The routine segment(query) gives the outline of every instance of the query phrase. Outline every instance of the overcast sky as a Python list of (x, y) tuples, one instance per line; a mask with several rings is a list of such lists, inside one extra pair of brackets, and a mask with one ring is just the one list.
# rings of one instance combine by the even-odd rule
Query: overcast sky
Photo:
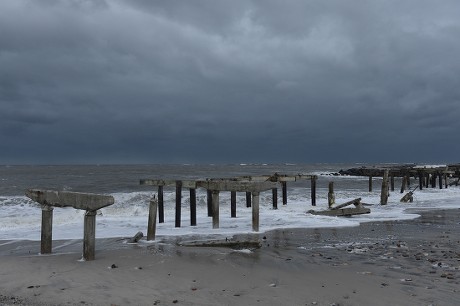
[(0, 164), (45, 163), (108, 163), (341, 162), (460, 162), (460, 0), (295, 0), (233, 1), (38, 0), (0, 0)]

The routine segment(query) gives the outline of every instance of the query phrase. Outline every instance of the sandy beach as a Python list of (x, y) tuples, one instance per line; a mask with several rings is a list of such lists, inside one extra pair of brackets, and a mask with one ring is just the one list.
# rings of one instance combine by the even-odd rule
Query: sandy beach
[(460, 209), (454, 210), (422, 211), (419, 219), (387, 222), (365, 223), (358, 227), (319, 229), (284, 229), (261, 234), (237, 236), (218, 241), (200, 241), (192, 237), (160, 239), (153, 243), (126, 244), (126, 239), (97, 239), (95, 261), (81, 262), (82, 240), (53, 241), (53, 255), (38, 255), (39, 241), (0, 241), (0, 305), (233, 305), (457, 305), (460, 298), (459, 274), (460, 264)]

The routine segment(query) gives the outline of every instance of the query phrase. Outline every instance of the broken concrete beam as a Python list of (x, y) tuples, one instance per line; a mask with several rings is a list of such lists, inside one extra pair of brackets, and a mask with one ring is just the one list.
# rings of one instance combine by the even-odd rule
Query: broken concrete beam
[(144, 236), (142, 232), (140, 231), (136, 233), (133, 237), (128, 240), (128, 243), (136, 243)]
[(259, 192), (269, 190), (277, 187), (276, 183), (270, 182), (253, 182), (239, 181), (224, 180), (220, 181), (198, 181), (196, 186), (205, 188), (209, 190), (224, 191), (249, 192)]
[(336, 206), (332, 207), (330, 207), (330, 210), (337, 210), (350, 205), (354, 204), (355, 206), (359, 206), (360, 204), (361, 198), (357, 198), (353, 200), (352, 200)]
[(318, 211), (311, 210), (308, 212), (314, 215), (337, 216), (347, 216), (363, 214), (367, 214), (371, 212), (369, 208), (360, 207), (357, 207), (353, 208), (346, 208), (330, 210)]
[(61, 191), (44, 190), (34, 189), (30, 189), (26, 191), (26, 196), (42, 205), (52, 206), (57, 207), (71, 207), (84, 210), (91, 211), (95, 211), (101, 208), (114, 204), (114, 198), (111, 196), (94, 194), (88, 193), (84, 193)]

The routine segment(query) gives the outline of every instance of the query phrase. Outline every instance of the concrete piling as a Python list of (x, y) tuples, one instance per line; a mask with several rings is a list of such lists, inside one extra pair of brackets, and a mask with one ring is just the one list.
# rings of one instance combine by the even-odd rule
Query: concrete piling
[(259, 230), (259, 192), (252, 192), (252, 230), (256, 232), (260, 231)]
[(53, 207), (52, 207), (48, 205), (42, 205), (42, 212), (41, 235), (41, 249), (40, 253), (43, 254), (48, 254), (52, 252), (52, 234), (53, 212)]
[(215, 190), (212, 190), (212, 210), (213, 212), (212, 217), (213, 229), (215, 229), (219, 228), (219, 191)]
[(84, 260), (89, 261), (95, 259), (95, 239), (96, 217), (96, 211), (89, 210), (85, 212), (84, 223), (84, 228), (83, 251), (83, 256)]
[(236, 191), (231, 191), (231, 216), (232, 218), (236, 218)]
[(155, 240), (156, 232), (156, 219), (158, 206), (158, 202), (155, 198), (150, 200), (149, 209), (149, 215), (147, 233), (147, 239), (148, 241), (153, 240)]

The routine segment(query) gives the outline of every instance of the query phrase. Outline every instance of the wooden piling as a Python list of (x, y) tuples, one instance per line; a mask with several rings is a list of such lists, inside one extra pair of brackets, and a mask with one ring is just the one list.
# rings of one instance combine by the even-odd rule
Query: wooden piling
[(41, 249), (40, 253), (43, 254), (48, 254), (52, 252), (52, 235), (53, 213), (53, 207), (46, 205), (42, 205), (42, 212), (41, 235)]
[(389, 172), (390, 171), (386, 170), (384, 172), (382, 184), (381, 193), (381, 199), (380, 204), (382, 205), (386, 205), (388, 201), (389, 192), (388, 183), (388, 176)]
[(87, 210), (85, 214), (84, 221), (84, 227), (83, 250), (83, 257), (85, 261), (95, 260), (95, 238), (96, 216), (96, 211)]
[(213, 190), (212, 193), (212, 211), (213, 225), (213, 229), (215, 229), (219, 228), (219, 191)]
[(316, 206), (316, 182), (317, 178), (316, 176), (312, 176), (311, 179), (311, 204), (312, 206)]
[(236, 218), (236, 191), (231, 191), (231, 216), (232, 218)]
[(182, 181), (178, 180), (176, 182), (176, 196), (175, 215), (175, 227), (180, 227), (181, 225), (181, 208), (182, 188)]
[(164, 223), (164, 203), (163, 190), (163, 186), (161, 185), (159, 186), (158, 187), (158, 207), (159, 223)]
[(369, 192), (372, 192), (373, 188), (372, 183), (372, 178), (373, 180), (372, 176), (369, 176), (368, 184), (369, 186), (368, 185), (369, 189), (368, 187)]
[(407, 177), (405, 174), (402, 178), (401, 187), (400, 193), (404, 193), (405, 189), (406, 189)]
[(212, 203), (212, 192), (211, 190), (207, 190), (207, 205), (208, 217), (212, 217), (213, 216)]
[(256, 232), (260, 231), (259, 230), (259, 192), (252, 192), (252, 230)]
[(251, 192), (246, 192), (246, 207), (249, 207), (247, 208), (251, 207)]
[(328, 190), (329, 188), (328, 195), (328, 205), (330, 209), (332, 205), (335, 204), (335, 200), (334, 187), (334, 182), (329, 182)]
[(277, 188), (273, 188), (272, 191), (272, 200), (273, 208), (274, 210), (278, 209), (278, 191), (277, 193), (278, 189)]
[(158, 200), (154, 198), (150, 200), (149, 209), (148, 227), (147, 230), (147, 239), (148, 241), (153, 240), (155, 240), (156, 232), (156, 219), (158, 207)]
[(195, 226), (197, 225), (196, 216), (196, 190), (195, 188), (191, 188), (189, 189), (190, 197), (190, 224), (191, 226)]
[(286, 181), (282, 181), (281, 183), (282, 187), (282, 197), (283, 205), (287, 205), (287, 183)]

